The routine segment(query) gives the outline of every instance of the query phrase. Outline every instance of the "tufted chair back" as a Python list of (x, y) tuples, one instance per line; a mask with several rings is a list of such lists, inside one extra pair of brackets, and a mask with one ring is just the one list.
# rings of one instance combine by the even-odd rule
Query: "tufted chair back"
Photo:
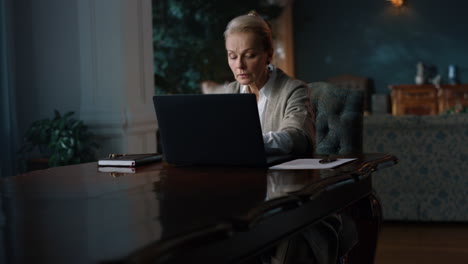
[(315, 153), (323, 155), (340, 154), (362, 153), (363, 115), (363, 92), (349, 89), (339, 88), (332, 84), (324, 82), (314, 82), (307, 85), (311, 88), (311, 104), (316, 116), (315, 124), (316, 130), (316, 146)]
[(348, 74), (336, 76), (330, 78), (325, 81), (332, 84), (333, 84), (340, 88), (344, 88), (354, 90), (359, 90), (363, 92), (363, 107), (364, 113), (369, 113), (371, 109), (370, 108), (371, 103), (370, 101), (373, 88), (372, 82), (370, 78), (365, 77)]

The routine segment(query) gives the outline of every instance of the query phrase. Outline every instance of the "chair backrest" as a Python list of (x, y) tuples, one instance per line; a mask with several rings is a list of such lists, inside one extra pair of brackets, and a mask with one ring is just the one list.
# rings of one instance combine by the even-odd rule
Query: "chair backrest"
[(363, 111), (369, 113), (371, 110), (371, 94), (373, 93), (373, 89), (371, 79), (367, 78), (368, 77), (357, 76), (350, 74), (342, 74), (344, 75), (335, 76), (327, 79), (326, 82), (333, 84), (340, 88), (342, 88), (354, 90), (358, 90), (363, 92)]
[(363, 115), (363, 91), (339, 88), (332, 84), (324, 82), (315, 82), (307, 85), (311, 88), (311, 104), (316, 116), (315, 124), (316, 130), (316, 140), (315, 153), (324, 155), (339, 154), (355, 154), (362, 153)]

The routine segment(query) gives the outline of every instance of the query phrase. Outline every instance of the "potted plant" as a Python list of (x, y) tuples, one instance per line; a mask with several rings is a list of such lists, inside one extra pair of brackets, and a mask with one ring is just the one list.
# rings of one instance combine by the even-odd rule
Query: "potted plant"
[[(35, 161), (43, 164), (46, 160), (48, 167), (53, 167), (88, 162), (96, 160), (95, 153), (99, 146), (94, 140), (93, 134), (89, 131), (87, 126), (80, 120), (73, 118), (74, 112), (68, 112), (62, 115), (55, 109), (53, 119), (47, 118), (33, 122), (26, 132), (24, 138), (24, 142), (20, 151), (23, 161), (30, 159), (31, 153), (37, 149), (42, 157)], [(34, 169), (35, 165), (30, 162), (26, 166), (28, 170)]]

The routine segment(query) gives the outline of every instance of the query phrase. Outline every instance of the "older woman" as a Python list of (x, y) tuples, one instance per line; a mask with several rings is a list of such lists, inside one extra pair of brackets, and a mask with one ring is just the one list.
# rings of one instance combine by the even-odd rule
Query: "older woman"
[[(224, 33), (228, 62), (236, 81), (227, 85), (225, 91), (229, 93), (254, 93), (257, 98), (258, 108), (263, 134), (266, 152), (270, 154), (279, 153), (309, 156), (313, 153), (314, 133), (314, 115), (311, 111), (309, 93), (309, 88), (301, 81), (293, 79), (277, 68), (270, 64), (273, 56), (273, 44), (271, 31), (267, 23), (255, 12), (237, 17), (230, 21)], [(341, 225), (341, 219), (337, 216), (333, 216), (305, 230), (299, 235), (280, 243), (276, 251), (267, 262), (276, 263), (336, 263), (337, 241), (338, 231)]]
[(230, 21), (224, 33), (228, 62), (236, 81), (227, 85), (226, 91), (230, 93), (254, 93), (257, 99), (266, 152), (270, 154), (288, 154), (303, 155), (312, 153), (314, 128), (314, 119), (311, 111), (308, 86), (301, 81), (292, 79), (279, 69), (270, 64), (273, 56), (273, 43), (271, 30), (265, 21), (255, 12), (237, 17)]

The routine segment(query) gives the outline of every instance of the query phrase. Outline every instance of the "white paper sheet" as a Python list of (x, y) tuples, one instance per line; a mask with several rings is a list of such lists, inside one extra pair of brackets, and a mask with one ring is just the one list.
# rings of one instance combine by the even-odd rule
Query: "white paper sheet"
[(322, 164), (318, 162), (322, 159), (298, 159), (290, 161), (270, 167), (269, 169), (276, 170), (290, 170), (313, 169), (329, 169), (343, 164), (357, 159), (355, 158), (344, 158), (342, 159), (340, 158), (336, 160), (336, 161), (328, 163)]

